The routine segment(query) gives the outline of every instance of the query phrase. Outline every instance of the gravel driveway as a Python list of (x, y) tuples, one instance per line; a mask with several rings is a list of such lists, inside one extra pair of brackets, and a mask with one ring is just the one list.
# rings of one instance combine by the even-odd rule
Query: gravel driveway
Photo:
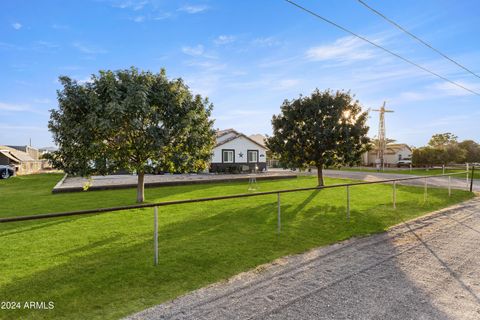
[(301, 254), (280, 259), (271, 264), (237, 276), (225, 282), (201, 289), (168, 303), (162, 304), (133, 315), (128, 319), (480, 319), (480, 197), (467, 202), (397, 226), (382, 234), (347, 241)]

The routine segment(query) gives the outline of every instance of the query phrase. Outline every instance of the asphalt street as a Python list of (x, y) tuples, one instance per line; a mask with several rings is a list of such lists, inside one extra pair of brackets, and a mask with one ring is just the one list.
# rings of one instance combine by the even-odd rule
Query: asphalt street
[[(404, 174), (397, 174), (377, 172), (361, 172), (353, 171), (331, 170), (324, 170), (323, 172), (325, 176), (335, 178), (343, 178), (368, 181), (375, 181), (393, 179), (398, 179), (410, 177), (417, 177), (419, 176)], [(459, 189), (469, 190), (470, 184), (470, 180), (466, 181), (466, 174), (460, 175), (453, 175), (450, 182), (452, 188)], [(439, 187), (448, 188), (449, 182), (449, 177), (427, 177), (427, 184), (434, 187)], [(410, 180), (399, 182), (399, 184), (410, 185), (423, 186), (426, 177), (422, 177), (422, 179), (414, 180)], [(480, 180), (474, 180), (473, 189), (475, 191), (480, 191)], [(312, 174), (316, 174), (316, 172), (312, 172)]]

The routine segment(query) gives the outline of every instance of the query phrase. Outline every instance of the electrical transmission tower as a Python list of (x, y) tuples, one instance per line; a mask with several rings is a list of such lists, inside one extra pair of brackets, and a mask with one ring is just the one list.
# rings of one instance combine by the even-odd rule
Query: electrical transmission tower
[(380, 109), (374, 109), (371, 111), (379, 112), (379, 130), (378, 134), (377, 153), (377, 158), (380, 162), (381, 168), (383, 172), (384, 169), (384, 155), (386, 148), (386, 140), (385, 119), (385, 113), (388, 112), (394, 112), (393, 110), (389, 110), (385, 109), (385, 105), (386, 103), (385, 101)]

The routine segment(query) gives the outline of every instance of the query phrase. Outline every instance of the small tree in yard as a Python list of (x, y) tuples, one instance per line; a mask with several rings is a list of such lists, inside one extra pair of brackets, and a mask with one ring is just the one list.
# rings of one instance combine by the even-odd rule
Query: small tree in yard
[(91, 80), (85, 84), (81, 84), (67, 77), (59, 77), (64, 89), (58, 91), (59, 110), (51, 110), (49, 128), (59, 149), (48, 156), (56, 168), (62, 169), (67, 173), (84, 176), (95, 174), (105, 175), (124, 170), (138, 175), (137, 202), (144, 202), (144, 174), (158, 171), (179, 172), (200, 171), (207, 167), (215, 141), (213, 121), (209, 119), (212, 107), (208, 100), (191, 94), (188, 88), (181, 79), (169, 80), (163, 69), (160, 73), (140, 72), (134, 68), (126, 70), (112, 71), (100, 71), (98, 75), (92, 75)]
[(322, 169), (326, 166), (354, 165), (360, 163), (361, 155), (369, 149), (370, 140), (366, 135), (369, 129), (366, 125), (367, 112), (363, 112), (359, 103), (349, 92), (340, 91), (334, 92), (329, 90), (323, 91), (316, 90), (308, 97), (301, 97), (291, 101), (285, 100), (281, 107), (281, 114), (273, 116), (272, 122), (273, 130), (273, 136), (267, 139), (267, 147), (277, 156), (284, 167), (305, 169), (310, 166), (316, 166), (318, 174), (318, 186), (324, 186)]

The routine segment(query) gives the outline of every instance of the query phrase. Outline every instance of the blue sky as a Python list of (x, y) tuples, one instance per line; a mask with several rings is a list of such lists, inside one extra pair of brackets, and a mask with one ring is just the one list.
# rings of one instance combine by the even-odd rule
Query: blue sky
[[(158, 71), (165, 66), (169, 77), (182, 77), (193, 91), (209, 97), (214, 105), (215, 128), (233, 127), (247, 134), (271, 132), (270, 122), (272, 114), (277, 113), (283, 100), (309, 94), (315, 88), (347, 89), (356, 95), (365, 108), (377, 108), (385, 99), (395, 113), (387, 115), (387, 136), (415, 146), (424, 145), (433, 133), (454, 132), (461, 139), (474, 139), (480, 142), (480, 98), (430, 75), (308, 15), (282, 0), (204, 1), (126, 0), (56, 1), (48, 0), (39, 1), (1, 0), (0, 9), (0, 144), (27, 144), (30, 138), (36, 147), (53, 146), (47, 127), (49, 109), (56, 108), (56, 90), (60, 88), (57, 79), (59, 75), (67, 75), (83, 82), (100, 69), (119, 69), (134, 66), (145, 70)], [(480, 1), (413, 0), (391, 1), (367, 0), (369, 4), (475, 72), (480, 73), (480, 18)], [(297, 0), (300, 4), (410, 59), (474, 90), (480, 91), (480, 79), (474, 77), (413, 40), (368, 10), (355, 0)], [(370, 134), (373, 138), (377, 133), (378, 113), (371, 113)]]

